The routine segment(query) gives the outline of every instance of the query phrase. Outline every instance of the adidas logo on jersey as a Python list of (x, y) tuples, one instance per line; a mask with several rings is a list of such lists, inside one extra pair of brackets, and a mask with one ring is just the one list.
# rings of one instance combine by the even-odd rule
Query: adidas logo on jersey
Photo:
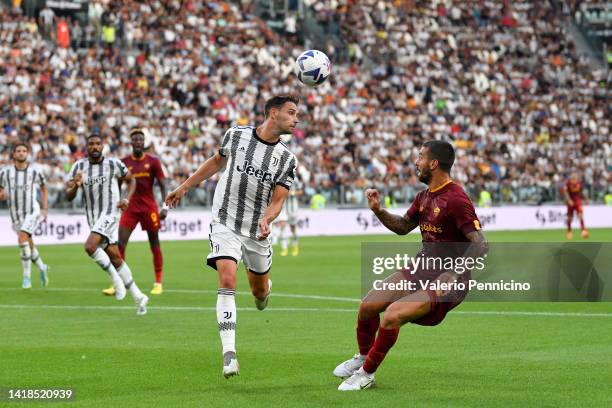
[(238, 151), (243, 151), (244, 152), (245, 151), (245, 147), (243, 146), (239, 148)]
[(264, 182), (268, 181), (272, 182), (272, 174), (269, 172), (264, 172), (260, 169), (257, 169), (246, 159), (241, 169), (239, 164), (236, 166), (236, 170), (241, 173), (243, 172), (249, 175), (254, 175), (258, 179)]

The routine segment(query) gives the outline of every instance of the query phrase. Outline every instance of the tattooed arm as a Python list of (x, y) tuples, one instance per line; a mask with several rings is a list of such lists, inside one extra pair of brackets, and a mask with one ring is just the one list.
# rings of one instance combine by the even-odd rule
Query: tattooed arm
[(380, 207), (380, 193), (374, 189), (368, 189), (366, 192), (366, 196), (368, 200), (368, 204), (370, 208), (376, 216), (386, 228), (399, 235), (405, 235), (418, 226), (418, 222), (409, 218), (403, 216), (392, 214)]

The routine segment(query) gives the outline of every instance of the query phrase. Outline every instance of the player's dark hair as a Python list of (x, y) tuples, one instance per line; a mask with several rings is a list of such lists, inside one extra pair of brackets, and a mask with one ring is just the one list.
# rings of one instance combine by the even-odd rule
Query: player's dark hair
[(446, 172), (450, 172), (455, 160), (455, 152), (453, 146), (449, 143), (444, 141), (436, 140), (432, 140), (424, 143), (422, 146), (428, 148), (428, 154), (431, 159), (437, 160), (441, 169)]
[(26, 143), (21, 141), (19, 142), (14, 143), (11, 150), (11, 155), (12, 155), (16, 152), (17, 148), (22, 146), (25, 147), (28, 152), (30, 151), (30, 146)]
[(131, 138), (136, 135), (142, 135), (144, 138), (144, 131), (142, 128), (138, 127), (134, 127), (130, 130), (129, 134), (130, 138)]
[(267, 100), (264, 106), (264, 116), (267, 118), (269, 115), (272, 108), (279, 108), (283, 106), (286, 102), (292, 102), (297, 105), (299, 102), (299, 97), (292, 95), (277, 95)]
[(89, 141), (89, 139), (94, 138), (100, 138), (100, 139), (102, 138), (100, 134), (97, 132), (93, 132), (87, 136), (86, 141)]

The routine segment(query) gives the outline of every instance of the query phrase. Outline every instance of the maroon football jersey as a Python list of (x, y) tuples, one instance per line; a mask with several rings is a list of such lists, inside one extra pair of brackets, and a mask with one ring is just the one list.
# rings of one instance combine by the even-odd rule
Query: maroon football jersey
[(404, 218), (418, 221), (421, 232), (423, 242), (468, 242), (466, 235), (473, 231), (480, 230), (481, 226), (473, 205), (471, 201), (462, 188), (454, 182), (450, 181), (445, 184), (431, 191), (429, 189), (419, 192)]
[(577, 201), (581, 201), (582, 199), (582, 184), (580, 181), (576, 180), (577, 181), (567, 180), (565, 188), (569, 195), (571, 200), (575, 202)]
[(123, 158), (122, 160), (135, 178), (137, 185), (136, 190), (132, 197), (127, 211), (157, 211), (157, 204), (154, 196), (153, 187), (155, 180), (161, 181), (165, 178), (160, 160), (156, 157), (145, 153), (139, 160), (132, 155)]

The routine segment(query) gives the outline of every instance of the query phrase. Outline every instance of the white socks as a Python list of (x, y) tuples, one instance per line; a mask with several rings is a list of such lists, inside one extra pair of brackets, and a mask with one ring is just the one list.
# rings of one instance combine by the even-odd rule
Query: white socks
[(280, 241), (282, 250), (287, 250), (288, 246), (288, 240), (286, 234), (286, 228), (281, 228), (280, 231)]
[(26, 242), (19, 244), (20, 251), (20, 255), (23, 269), (23, 275), (26, 279), (31, 277), (31, 262), (32, 256), (31, 249), (27, 240)]
[(141, 292), (133, 279), (131, 271), (129, 267), (126, 262), (123, 262), (121, 266), (119, 267), (117, 271), (126, 289), (129, 289), (130, 293), (136, 302), (144, 296), (142, 292)]
[(296, 230), (291, 232), (291, 245), (293, 246), (297, 246), (299, 242), (297, 232), (297, 228)]
[(107, 272), (114, 286), (118, 287), (124, 284), (123, 283), (117, 272), (115, 268), (112, 264), (109, 257), (103, 249), (97, 248), (95, 252), (90, 256), (101, 268)]
[(223, 354), (230, 351), (235, 353), (236, 314), (235, 293), (235, 289), (219, 288), (216, 309), (219, 331), (223, 349)]
[(45, 267), (45, 265), (41, 258), (39, 253), (36, 247), (35, 246), (32, 250), (31, 256), (32, 262), (34, 262), (39, 270), (39, 271), (43, 271)]

